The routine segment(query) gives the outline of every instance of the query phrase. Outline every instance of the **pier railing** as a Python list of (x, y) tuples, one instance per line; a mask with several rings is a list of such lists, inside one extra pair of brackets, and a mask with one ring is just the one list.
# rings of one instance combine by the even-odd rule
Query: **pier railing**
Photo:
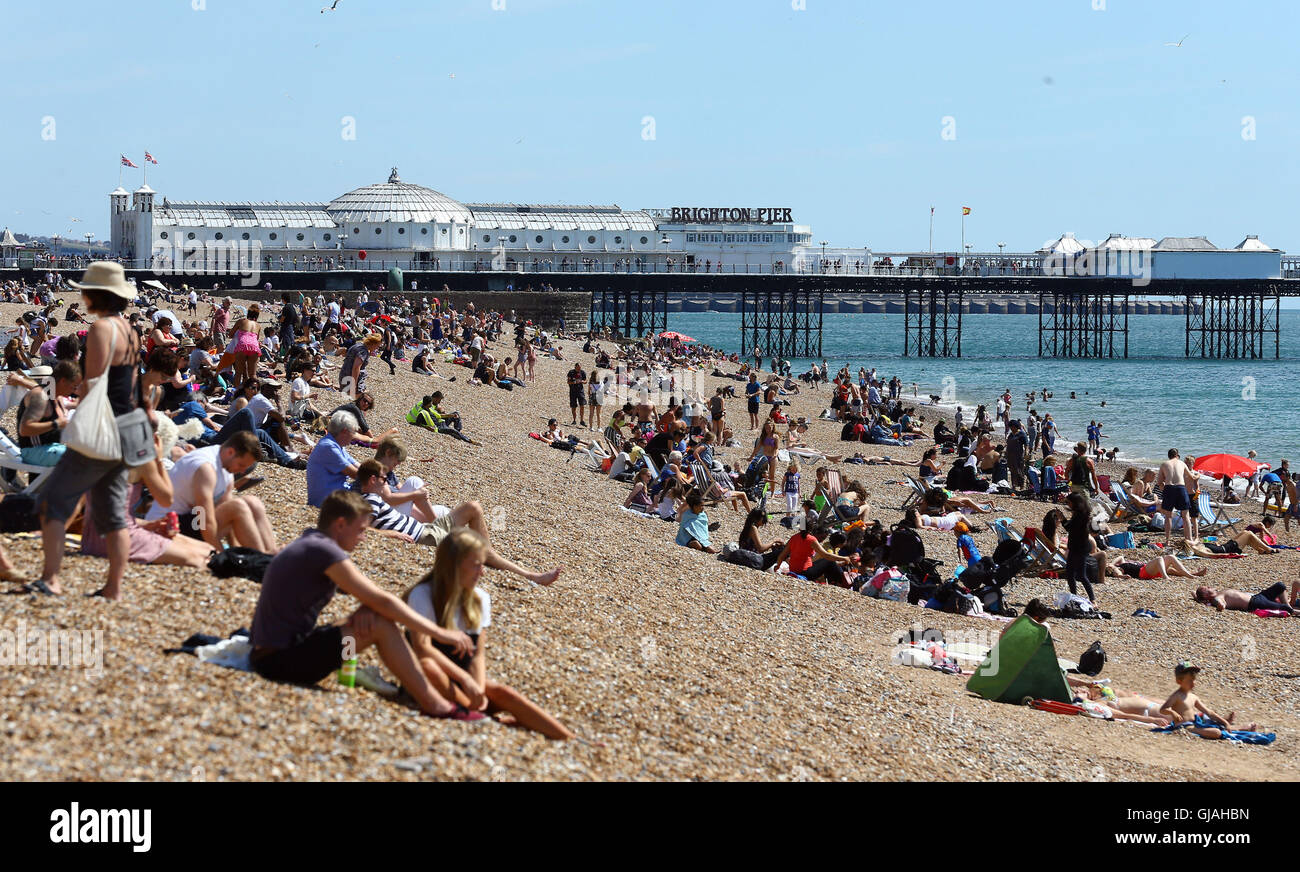
[[(263, 254), (245, 265), (261, 270), (281, 272), (387, 271), (394, 266), (404, 270), (459, 273), (538, 274), (547, 273), (721, 275), (880, 276), (1044, 276), (1041, 257), (1033, 254), (981, 255), (936, 254), (932, 255), (882, 254), (855, 260), (831, 258), (787, 264), (779, 260), (771, 263), (718, 263), (710, 259), (690, 260), (673, 256), (671, 260), (616, 256), (565, 258), (468, 257), (460, 253), (453, 257), (403, 255), (395, 258), (369, 253), (363, 258), (355, 254), (330, 255)], [(109, 258), (120, 262), (126, 268), (178, 274), (207, 274), (200, 257), (192, 265), (171, 264), (150, 259)], [(20, 265), (40, 269), (83, 269), (90, 257), (62, 255), (58, 259), (37, 257)], [(20, 266), (5, 259), (4, 266)]]

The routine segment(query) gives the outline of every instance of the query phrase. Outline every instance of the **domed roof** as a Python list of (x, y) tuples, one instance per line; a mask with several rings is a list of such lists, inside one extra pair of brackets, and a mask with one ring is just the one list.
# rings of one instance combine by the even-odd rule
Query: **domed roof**
[(418, 185), (402, 182), (398, 176), (397, 169), (393, 168), (387, 182), (365, 186), (341, 195), (326, 206), (327, 213), (338, 223), (371, 223), (394, 222), (435, 223), (471, 223), (472, 212), (462, 204), (434, 190)]

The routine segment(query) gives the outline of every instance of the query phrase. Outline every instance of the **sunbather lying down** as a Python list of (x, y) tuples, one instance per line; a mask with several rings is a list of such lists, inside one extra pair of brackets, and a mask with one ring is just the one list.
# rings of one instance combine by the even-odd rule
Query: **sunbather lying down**
[(1157, 701), (1134, 692), (1111, 687), (1089, 680), (1067, 675), (1067, 680), (1077, 698), (1082, 698), (1107, 706), (1116, 720), (1130, 720), (1162, 726), (1170, 724), (1169, 718), (1160, 714), (1161, 704)]
[(1193, 594), (1196, 602), (1214, 607), (1217, 611), (1232, 610), (1246, 611), (1265, 610), (1283, 611), (1295, 617), (1297, 610), (1294, 604), (1300, 592), (1300, 580), (1292, 583), (1289, 600), (1282, 600), (1287, 588), (1284, 582), (1278, 582), (1252, 596), (1241, 591), (1233, 589), (1216, 590), (1207, 586), (1198, 587)]
[(1212, 558), (1245, 553), (1249, 549), (1261, 554), (1271, 554), (1275, 551), (1253, 532), (1246, 530), (1232, 537), (1218, 536), (1214, 543), (1190, 542), (1181, 538), (1179, 549), (1181, 553), (1189, 553), (1199, 557)]

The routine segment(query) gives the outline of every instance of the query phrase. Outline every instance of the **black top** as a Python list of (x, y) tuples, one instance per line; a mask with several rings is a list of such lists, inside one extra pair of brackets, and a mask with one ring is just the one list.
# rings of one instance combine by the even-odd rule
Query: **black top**
[[(57, 427), (47, 432), (33, 436), (24, 436), (20, 434), (18, 438), (18, 445), (23, 448), (56, 443), (60, 441), (61, 432)], [(55, 420), (56, 404), (57, 400), (52, 396), (49, 390), (45, 390), (46, 402), (46, 411), (35, 423), (51, 422)], [(27, 396), (19, 404), (17, 412), (17, 424), (20, 432), (23, 418), (26, 413)]]

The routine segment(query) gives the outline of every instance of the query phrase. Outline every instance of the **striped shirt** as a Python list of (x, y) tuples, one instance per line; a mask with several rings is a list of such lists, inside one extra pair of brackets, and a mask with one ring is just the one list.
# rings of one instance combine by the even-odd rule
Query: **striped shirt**
[(424, 524), (417, 519), (399, 512), (383, 500), (379, 494), (363, 493), (363, 498), (372, 506), (372, 526), (377, 529), (384, 530), (393, 530), (418, 540), (424, 530)]

